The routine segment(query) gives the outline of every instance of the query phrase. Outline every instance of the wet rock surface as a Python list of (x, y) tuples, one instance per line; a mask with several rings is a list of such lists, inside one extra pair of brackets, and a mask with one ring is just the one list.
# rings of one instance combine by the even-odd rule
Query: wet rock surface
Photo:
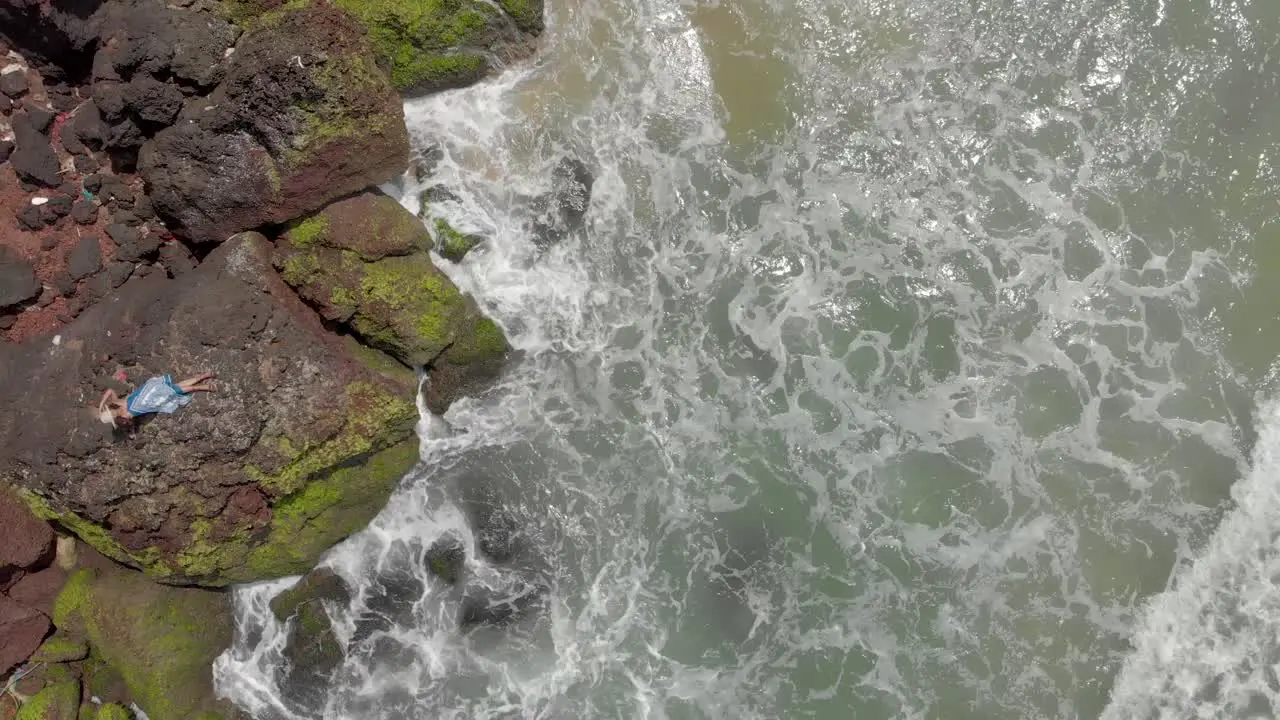
[(316, 214), (289, 227), (279, 242), (273, 260), (283, 279), (327, 320), (346, 326), (366, 344), (384, 351), (409, 367), (427, 367), (431, 382), (427, 390), (428, 406), (441, 413), (453, 400), (486, 385), (502, 370), (509, 349), (502, 331), (433, 264), (427, 251), (433, 246), (431, 236), (419, 221), (393, 199), (380, 193), (367, 192), (331, 204)]
[(326, 605), (343, 608), (350, 602), (351, 592), (345, 581), (330, 569), (320, 568), (307, 574), (294, 586), (284, 591), (271, 601), (271, 608), (278, 620), (292, 622), (282, 655), (288, 662), (279, 669), (279, 680), (289, 691), (290, 698), (304, 707), (313, 710), (321, 708), (334, 672), (340, 665), (345, 656), (344, 648), (335, 633)]

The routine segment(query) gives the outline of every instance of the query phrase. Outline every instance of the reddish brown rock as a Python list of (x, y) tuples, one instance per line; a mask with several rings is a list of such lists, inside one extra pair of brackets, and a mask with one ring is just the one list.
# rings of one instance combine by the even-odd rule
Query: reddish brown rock
[(178, 234), (197, 242), (221, 242), (237, 232), (310, 214), (332, 200), (394, 178), (407, 166), (409, 146), (400, 97), (375, 63), (363, 30), (351, 17), (335, 8), (320, 5), (286, 11), (272, 22), (257, 25), (242, 37), (229, 61), (225, 80), (207, 97), (189, 103), (173, 126), (165, 129), (141, 149), (138, 172), (146, 179), (155, 209)]
[[(11, 481), (32, 492), (36, 508), (116, 560), (139, 567), (160, 579), (179, 584), (224, 585), (306, 572), (331, 545), (364, 526), (384, 505), (395, 484), (418, 459), (413, 373), (386, 376), (366, 365), (368, 355), (352, 351), (352, 342), (331, 333), (279, 278), (270, 264), (270, 245), (262, 236), (247, 234), (225, 243), (179, 280), (156, 273), (130, 280), (59, 331), (58, 343), (46, 337), (15, 346), (0, 344), (0, 384), (15, 390), (0, 398), (0, 481)], [(123, 392), (159, 373), (193, 374), (215, 371), (217, 392), (200, 394), (176, 415), (140, 417), (129, 429), (101, 423), (93, 408), (105, 387)], [(126, 369), (129, 386), (112, 378), (120, 368)]]
[(7, 597), (0, 595), (0, 676), (22, 663), (38, 648), (50, 630), (50, 621), (48, 617), (36, 610), (21, 604)]
[(34, 568), (46, 566), (53, 559), (54, 545), (54, 534), (49, 524), (35, 517), (21, 499), (9, 488), (0, 487), (0, 563), (0, 573), (5, 570)]
[(9, 589), (8, 594), (11, 599), (52, 617), (54, 601), (66, 581), (66, 571), (56, 566), (52, 566), (45, 569), (25, 575)]

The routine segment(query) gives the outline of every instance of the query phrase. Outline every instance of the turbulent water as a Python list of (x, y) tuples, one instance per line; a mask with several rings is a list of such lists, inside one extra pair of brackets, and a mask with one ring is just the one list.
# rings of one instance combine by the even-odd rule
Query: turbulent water
[[(325, 559), (358, 590), (338, 625), (351, 650), (319, 706), (307, 709), (278, 688), (283, 630), (264, 609), (281, 582), (238, 590), (238, 643), (215, 666), (218, 688), (262, 718), (858, 718), (1242, 718), (1280, 715), (1280, 413), (1270, 403), (1280, 332), (1273, 278), (1280, 277), (1280, 190), (1274, 167), (1280, 129), (1280, 4), (1272, 0), (751, 0), (686, 6), (668, 0), (553, 2), (542, 55), (487, 84), (407, 104), (407, 119), (420, 149), (439, 143), (446, 153), (434, 177), (460, 198), (431, 208), (488, 243), (448, 272), (501, 323), (525, 356), (496, 390), (421, 425), (423, 459), (373, 525)], [(507, 627), (459, 632), (457, 592), (423, 572), (421, 548), (449, 532), (466, 538), (470, 582), (502, 587), (516, 571), (550, 586), (546, 607)], [(596, 177), (587, 227), (542, 253), (530, 240), (528, 198), (547, 189), (553, 164), (566, 154), (586, 160)], [(474, 548), (474, 507), (495, 504), (516, 516), (529, 544), (514, 570), (488, 562)], [(392, 578), (422, 585), (412, 609), (372, 632), (360, 623)], [(412, 208), (419, 187), (398, 188)]]

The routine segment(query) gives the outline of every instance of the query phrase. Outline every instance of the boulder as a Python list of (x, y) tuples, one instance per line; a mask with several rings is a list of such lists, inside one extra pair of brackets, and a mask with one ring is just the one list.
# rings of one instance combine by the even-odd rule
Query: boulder
[(39, 612), (5, 596), (0, 594), (0, 676), (4, 676), (11, 669), (21, 664), (39, 648), (50, 629), (50, 622), (48, 617)]
[(455, 585), (462, 576), (465, 565), (465, 548), (461, 540), (454, 535), (450, 534), (437, 539), (427, 550), (425, 556), (426, 565), (429, 572), (450, 585)]
[(435, 238), (439, 254), (452, 262), (461, 262), (465, 255), (483, 242), (483, 238), (477, 235), (461, 233), (444, 219), (439, 218), (434, 222)]
[(232, 643), (233, 622), (230, 596), (224, 592), (156, 584), (143, 575), (100, 560), (72, 575), (57, 602), (54, 618), (60, 630), (85, 636), (92, 654), (120, 675), (137, 705), (151, 718), (223, 718), (235, 713), (225, 702), (214, 698), (211, 667), (215, 658)]
[(228, 62), (225, 80), (207, 97), (190, 101), (174, 126), (164, 129), (141, 149), (138, 170), (147, 182), (155, 209), (178, 234), (197, 242), (220, 242), (236, 232), (296, 218), (318, 210), (329, 201), (394, 178), (406, 168), (409, 147), (400, 98), (376, 65), (361, 28), (348, 15), (325, 4), (279, 11), (257, 22), (240, 40)]
[(9, 569), (23, 569), (45, 567), (54, 557), (54, 532), (47, 523), (34, 516), (15, 491), (0, 485), (0, 527), (3, 531), (0, 535), (0, 574)]
[(80, 684), (74, 679), (62, 679), (46, 686), (26, 701), (16, 720), (77, 720), (80, 708), (81, 692)]
[(483, 78), (491, 70), (490, 56), (509, 60), (528, 55), (533, 48), (528, 34), (542, 31), (542, 0), (505, 0), (497, 5), (477, 0), (457, 0), (435, 3), (406, 3), (395, 0), (336, 0), (335, 4), (355, 16), (368, 31), (380, 65), (387, 71), (397, 89), (405, 94), (424, 94), (471, 84)]
[(534, 218), (532, 230), (535, 244), (544, 250), (562, 238), (579, 230), (583, 227), (590, 200), (594, 179), (590, 171), (583, 162), (574, 158), (566, 157), (560, 160), (552, 171), (552, 191), (533, 199)]
[(462, 293), (432, 262), (426, 250), (432, 246), (431, 236), (418, 220), (393, 199), (382, 194), (369, 192), (333, 203), (315, 215), (293, 224), (278, 242), (274, 261), (284, 280), (329, 321), (344, 324), (366, 344), (383, 351), (410, 367), (428, 368), (427, 404), (433, 411), (442, 413), (454, 399), (484, 386), (499, 373), (509, 348), (500, 327), (482, 314), (472, 298)]
[(99, 271), (103, 267), (99, 240), (95, 237), (82, 237), (67, 254), (67, 271), (74, 280), (81, 280)]
[(19, 66), (15, 66), (14, 68), (0, 73), (0, 93), (12, 99), (18, 98), (25, 94), (28, 90), (28, 82), (25, 71)]
[[(35, 513), (73, 532), (103, 553), (165, 582), (216, 586), (294, 575), (312, 568), (323, 551), (366, 524), (384, 505), (396, 483), (417, 461), (415, 378), (386, 357), (333, 333), (284, 285), (270, 265), (271, 245), (260, 235), (244, 234), (224, 244), (178, 281), (157, 273), (135, 278), (59, 330), (56, 342), (38, 338), (18, 346), (0, 346), (0, 381), (13, 390), (0, 399), (0, 479), (16, 484)], [(135, 385), (162, 373), (217, 372), (217, 392), (201, 394), (176, 416), (145, 416), (126, 429), (100, 423), (93, 407), (119, 367)]]
[(48, 136), (40, 132), (34, 125), (26, 112), (19, 112), (14, 115), (11, 123), (14, 134), (15, 148), (9, 158), (9, 163), (21, 180), (48, 187), (56, 187), (61, 184), (60, 163)]
[(272, 611), (280, 621), (293, 620), (283, 652), (288, 664), (280, 667), (280, 682), (290, 699), (312, 709), (322, 708), (334, 673), (345, 657), (344, 649), (333, 630), (333, 624), (326, 608), (326, 603), (344, 607), (350, 602), (350, 590), (340, 577), (327, 568), (319, 568), (304, 576), (298, 584), (277, 596), (271, 603)]

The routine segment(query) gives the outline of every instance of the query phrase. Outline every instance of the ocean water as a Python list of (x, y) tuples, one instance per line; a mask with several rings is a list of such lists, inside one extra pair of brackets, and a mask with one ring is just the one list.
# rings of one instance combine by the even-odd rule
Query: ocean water
[[(430, 208), (487, 244), (447, 272), (494, 316), (525, 355), (495, 390), (420, 423), (423, 460), (372, 525), (324, 559), (357, 589), (349, 608), (333, 608), (348, 657), (318, 701), (302, 703), (279, 685), (283, 631), (264, 608), (285, 581), (237, 589), (238, 640), (214, 667), (218, 689), (264, 720), (311, 718), (770, 719), (1272, 718), (1280, 714), (1280, 412), (1272, 401), (1280, 339), (1280, 187), (1274, 167), (1280, 130), (1280, 4), (1271, 0), (780, 0), (687, 4), (666, 0), (552, 0), (540, 56), (482, 85), (406, 104), (414, 144), (444, 150), (433, 177), (392, 187), (413, 210), (422, 185), (444, 183), (459, 199)], [(467, 587), (547, 587), (544, 604), (506, 627), (459, 630), (460, 592), (426, 575), (421, 549), (451, 533), (467, 545)], [(529, 237), (530, 197), (548, 189), (552, 166), (565, 155), (584, 160), (596, 176), (586, 227), (543, 251)], [(477, 551), (477, 508), (497, 507), (514, 521), (524, 544), (512, 563), (493, 563)], [(369, 613), (392, 584), (415, 587), (410, 605), (370, 631)]]

